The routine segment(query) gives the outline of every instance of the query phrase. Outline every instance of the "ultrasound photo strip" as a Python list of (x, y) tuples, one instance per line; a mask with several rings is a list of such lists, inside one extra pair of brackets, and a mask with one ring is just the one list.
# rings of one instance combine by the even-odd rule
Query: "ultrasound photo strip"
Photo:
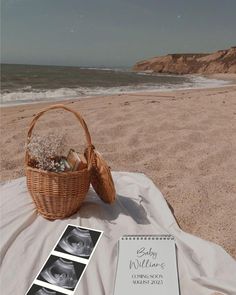
[(68, 224), (47, 259), (43, 266), (40, 270), (36, 278), (27, 292), (26, 295), (62, 295), (64, 294), (73, 295), (88, 264), (103, 233), (102, 231), (69, 224)]

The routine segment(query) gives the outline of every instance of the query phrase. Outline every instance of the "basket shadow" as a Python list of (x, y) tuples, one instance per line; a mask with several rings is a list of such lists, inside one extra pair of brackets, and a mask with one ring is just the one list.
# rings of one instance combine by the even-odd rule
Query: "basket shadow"
[(143, 199), (140, 195), (134, 199), (124, 196), (116, 194), (116, 200), (113, 204), (108, 204), (102, 201), (97, 195), (94, 191), (89, 191), (89, 194), (86, 199), (77, 213), (70, 217), (70, 219), (75, 219), (79, 217), (84, 218), (88, 218), (95, 217), (93, 218), (109, 221), (115, 221), (121, 215), (129, 216), (138, 224), (151, 224), (147, 217), (147, 213), (145, 209), (142, 204)]

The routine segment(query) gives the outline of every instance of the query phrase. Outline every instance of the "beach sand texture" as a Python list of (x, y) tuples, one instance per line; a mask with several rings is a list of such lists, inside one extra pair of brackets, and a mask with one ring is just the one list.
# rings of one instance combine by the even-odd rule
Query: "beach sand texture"
[[(226, 251), (236, 258), (236, 108), (236, 85), (221, 88), (196, 90), (181, 90), (169, 92), (126, 94), (117, 95), (106, 97), (95, 97), (78, 101), (67, 101), (65, 104), (81, 112), (87, 123), (95, 146), (104, 156), (113, 170), (137, 172), (142, 172), (151, 178), (173, 208), (176, 219), (183, 230), (223, 246)], [(1, 108), (1, 180), (6, 180), (19, 177), (24, 175), (23, 167), (26, 132), (33, 115), (47, 104), (34, 104)], [(62, 111), (54, 111), (44, 116), (37, 126), (41, 133), (52, 131), (65, 132), (69, 134), (68, 138), (69, 146), (82, 150), (81, 142), (85, 142), (83, 132), (73, 115)]]

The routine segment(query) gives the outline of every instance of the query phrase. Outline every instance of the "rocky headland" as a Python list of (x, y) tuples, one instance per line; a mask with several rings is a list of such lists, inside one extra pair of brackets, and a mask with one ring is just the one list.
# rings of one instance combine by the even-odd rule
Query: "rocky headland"
[(169, 54), (165, 56), (160, 56), (141, 61), (136, 63), (133, 68), (134, 71), (141, 71), (162, 73), (171, 74), (196, 74), (194, 73), (203, 74), (230, 73), (236, 73), (236, 46), (235, 46), (225, 50), (220, 50), (216, 52), (210, 53), (187, 53)]

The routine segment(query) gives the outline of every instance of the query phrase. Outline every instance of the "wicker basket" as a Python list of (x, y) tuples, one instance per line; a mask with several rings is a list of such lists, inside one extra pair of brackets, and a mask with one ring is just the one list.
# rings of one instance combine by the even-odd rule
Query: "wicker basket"
[(27, 143), (31, 142), (30, 141), (33, 129), (38, 119), (47, 111), (55, 109), (64, 109), (74, 114), (81, 124), (85, 132), (87, 143), (87, 149), (89, 153), (87, 158), (88, 164), (87, 168), (78, 171), (57, 173), (55, 172), (46, 171), (34, 168), (29, 165), (30, 157), (26, 148), (25, 161), (25, 169), (28, 189), (39, 213), (44, 217), (51, 220), (56, 219), (61, 219), (69, 216), (77, 212), (85, 198), (90, 185), (91, 173), (91, 160), (94, 148), (92, 144), (90, 135), (87, 126), (85, 122), (79, 113), (61, 104), (57, 104), (49, 107), (39, 112), (32, 121), (29, 128), (28, 133)]

